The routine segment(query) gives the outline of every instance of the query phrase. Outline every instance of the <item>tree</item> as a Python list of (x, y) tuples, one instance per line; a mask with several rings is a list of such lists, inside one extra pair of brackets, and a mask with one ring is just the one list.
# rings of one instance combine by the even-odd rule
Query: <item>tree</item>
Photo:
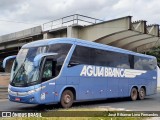
[(156, 57), (157, 59), (157, 63), (160, 68), (160, 45), (159, 47), (155, 47), (150, 50), (151, 51), (146, 52), (147, 55), (151, 55)]

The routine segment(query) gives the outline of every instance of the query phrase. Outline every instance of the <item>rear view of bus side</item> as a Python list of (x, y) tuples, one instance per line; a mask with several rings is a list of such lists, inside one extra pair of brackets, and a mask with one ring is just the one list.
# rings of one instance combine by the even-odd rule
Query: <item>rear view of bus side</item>
[[(46, 40), (33, 42), (26, 45), (22, 47), (21, 51), (28, 48), (28, 52), (24, 51), (26, 55), (22, 56), (18, 54), (12, 68), (12, 75), (11, 82), (9, 86), (9, 100), (16, 102), (20, 102), (34, 104), (41, 104), (60, 103), (62, 107), (66, 108), (71, 107), (74, 101), (84, 101), (104, 99), (110, 98), (129, 97), (132, 99), (130, 100), (144, 99), (146, 95), (151, 95), (156, 93), (157, 89), (157, 68), (156, 70), (157, 63), (155, 57), (141, 54), (118, 48), (87, 41), (71, 38), (58, 38), (56, 39)], [(26, 56), (33, 54), (30, 50), (36, 48), (41, 48), (41, 52), (38, 52), (31, 56), (32, 60)], [(28, 69), (27, 66), (32, 63), (32, 68), (36, 73), (30, 74), (30, 70), (21, 70), (24, 69)], [(18, 60), (19, 56), (24, 57), (24, 60)], [(15, 68), (15, 64), (20, 67)], [(27, 62), (26, 68), (25, 66), (25, 62)], [(29, 77), (33, 74), (34, 77)], [(30, 78), (35, 79), (33, 80), (29, 80)], [(19, 64), (18, 61), (22, 61)], [(25, 81), (24, 83), (21, 81)]]

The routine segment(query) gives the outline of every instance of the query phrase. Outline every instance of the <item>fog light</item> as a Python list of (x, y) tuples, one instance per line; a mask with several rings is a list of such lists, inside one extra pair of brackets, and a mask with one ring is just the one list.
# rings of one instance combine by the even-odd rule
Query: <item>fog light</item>
[(32, 102), (34, 101), (34, 96), (32, 99), (31, 97), (29, 101)]

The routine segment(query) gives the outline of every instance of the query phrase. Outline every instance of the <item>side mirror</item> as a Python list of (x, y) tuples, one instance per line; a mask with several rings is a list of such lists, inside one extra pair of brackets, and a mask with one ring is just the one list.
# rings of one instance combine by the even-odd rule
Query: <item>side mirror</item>
[[(4, 70), (5, 69), (6, 71), (7, 66), (7, 62), (11, 60), (15, 60), (16, 59), (16, 55), (12, 56), (9, 56), (4, 59), (3, 62), (2, 66)], [(11, 64), (11, 66), (12, 66), (12, 65)], [(11, 68), (10, 67), (10, 69), (11, 69)]]
[(57, 53), (44, 53), (37, 55), (34, 59), (33, 65), (35, 66), (33, 67), (38, 67), (39, 66), (41, 61), (43, 57), (50, 56), (54, 56), (59, 54)]

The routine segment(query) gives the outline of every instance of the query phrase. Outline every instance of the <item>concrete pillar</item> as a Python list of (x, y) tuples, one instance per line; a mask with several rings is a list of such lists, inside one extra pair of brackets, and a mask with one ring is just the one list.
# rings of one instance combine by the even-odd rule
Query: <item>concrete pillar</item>
[(159, 25), (157, 24), (153, 24), (155, 25), (151, 25), (147, 26), (148, 34), (149, 34), (159, 37)]
[(44, 33), (43, 34), (43, 39), (55, 38), (54, 37), (54, 35), (48, 32)]
[(135, 30), (145, 34), (147, 33), (146, 26), (146, 21), (142, 20), (140, 21), (136, 21), (132, 23), (132, 24), (134, 28), (132, 29), (136, 29)]
[(67, 37), (70, 38), (79, 38), (79, 28), (78, 27), (70, 26), (68, 27), (67, 28)]

